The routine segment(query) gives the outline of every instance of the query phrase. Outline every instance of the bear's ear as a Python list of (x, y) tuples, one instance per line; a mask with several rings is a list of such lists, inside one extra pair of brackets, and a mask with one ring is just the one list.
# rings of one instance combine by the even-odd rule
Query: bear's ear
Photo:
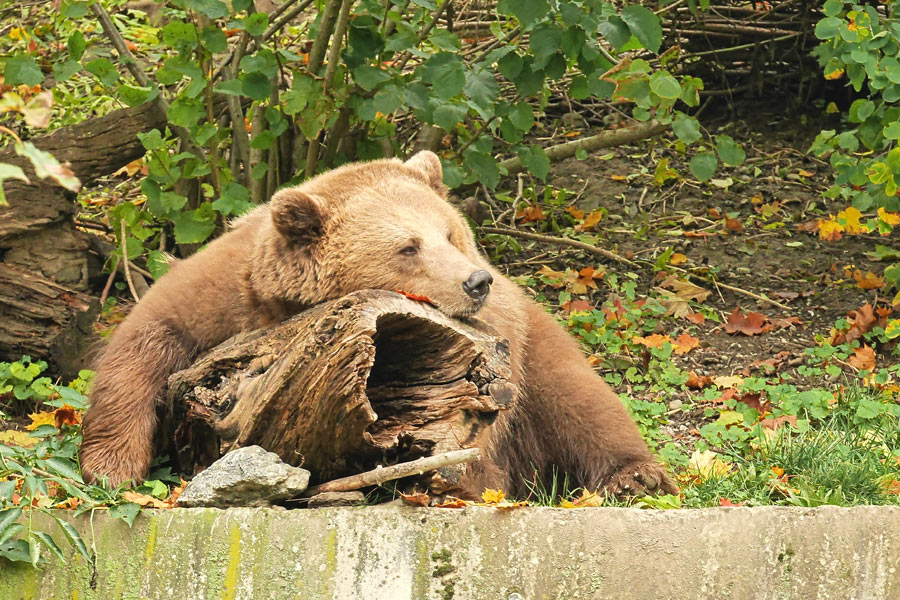
[(430, 151), (424, 150), (417, 153), (405, 161), (404, 165), (416, 171), (428, 184), (442, 195), (447, 191), (443, 183), (443, 178), (441, 162), (437, 155)]
[(276, 229), (284, 238), (293, 243), (303, 245), (312, 243), (322, 234), (325, 221), (325, 216), (321, 206), (314, 196), (303, 192), (295, 188), (287, 188), (276, 192), (270, 203), (272, 220)]

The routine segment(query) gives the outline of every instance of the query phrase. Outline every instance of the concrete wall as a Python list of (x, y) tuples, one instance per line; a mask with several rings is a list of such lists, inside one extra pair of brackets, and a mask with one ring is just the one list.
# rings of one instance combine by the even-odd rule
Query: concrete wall
[[(97, 556), (95, 572), (80, 556), (70, 556), (66, 565), (53, 561), (39, 571), (0, 561), (0, 599), (160, 599), (171, 600), (304, 599), (378, 600), (409, 599), (461, 600), (616, 599), (878, 599), (900, 599), (900, 508), (737, 508), (667, 511), (526, 508), (504, 511), (488, 508), (440, 509), (382, 506), (378, 507), (303, 510), (237, 509), (183, 509), (143, 513), (132, 529), (100, 512), (73, 520), (89, 547), (95, 545)], [(65, 545), (51, 523), (43, 516), (40, 523)]]

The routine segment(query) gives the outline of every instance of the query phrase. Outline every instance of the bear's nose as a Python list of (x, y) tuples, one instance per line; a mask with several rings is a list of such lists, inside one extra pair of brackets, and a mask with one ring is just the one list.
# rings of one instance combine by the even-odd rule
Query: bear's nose
[(480, 270), (471, 274), (467, 280), (461, 284), (467, 295), (476, 300), (482, 301), (488, 296), (493, 279), (492, 275), (487, 270)]

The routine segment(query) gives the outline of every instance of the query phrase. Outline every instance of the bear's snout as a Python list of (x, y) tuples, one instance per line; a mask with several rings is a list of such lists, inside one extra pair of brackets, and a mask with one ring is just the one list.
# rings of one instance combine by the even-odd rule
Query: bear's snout
[(471, 274), (467, 280), (462, 283), (462, 287), (467, 295), (479, 302), (484, 301), (490, 292), (490, 286), (493, 282), (493, 277), (487, 270), (478, 270)]

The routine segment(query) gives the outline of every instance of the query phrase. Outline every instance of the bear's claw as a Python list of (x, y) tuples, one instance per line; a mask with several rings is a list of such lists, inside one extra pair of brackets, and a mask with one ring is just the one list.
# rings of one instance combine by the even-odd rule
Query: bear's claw
[(619, 497), (666, 494), (678, 494), (677, 487), (662, 465), (652, 462), (633, 464), (621, 469), (610, 477), (601, 490), (608, 495)]

